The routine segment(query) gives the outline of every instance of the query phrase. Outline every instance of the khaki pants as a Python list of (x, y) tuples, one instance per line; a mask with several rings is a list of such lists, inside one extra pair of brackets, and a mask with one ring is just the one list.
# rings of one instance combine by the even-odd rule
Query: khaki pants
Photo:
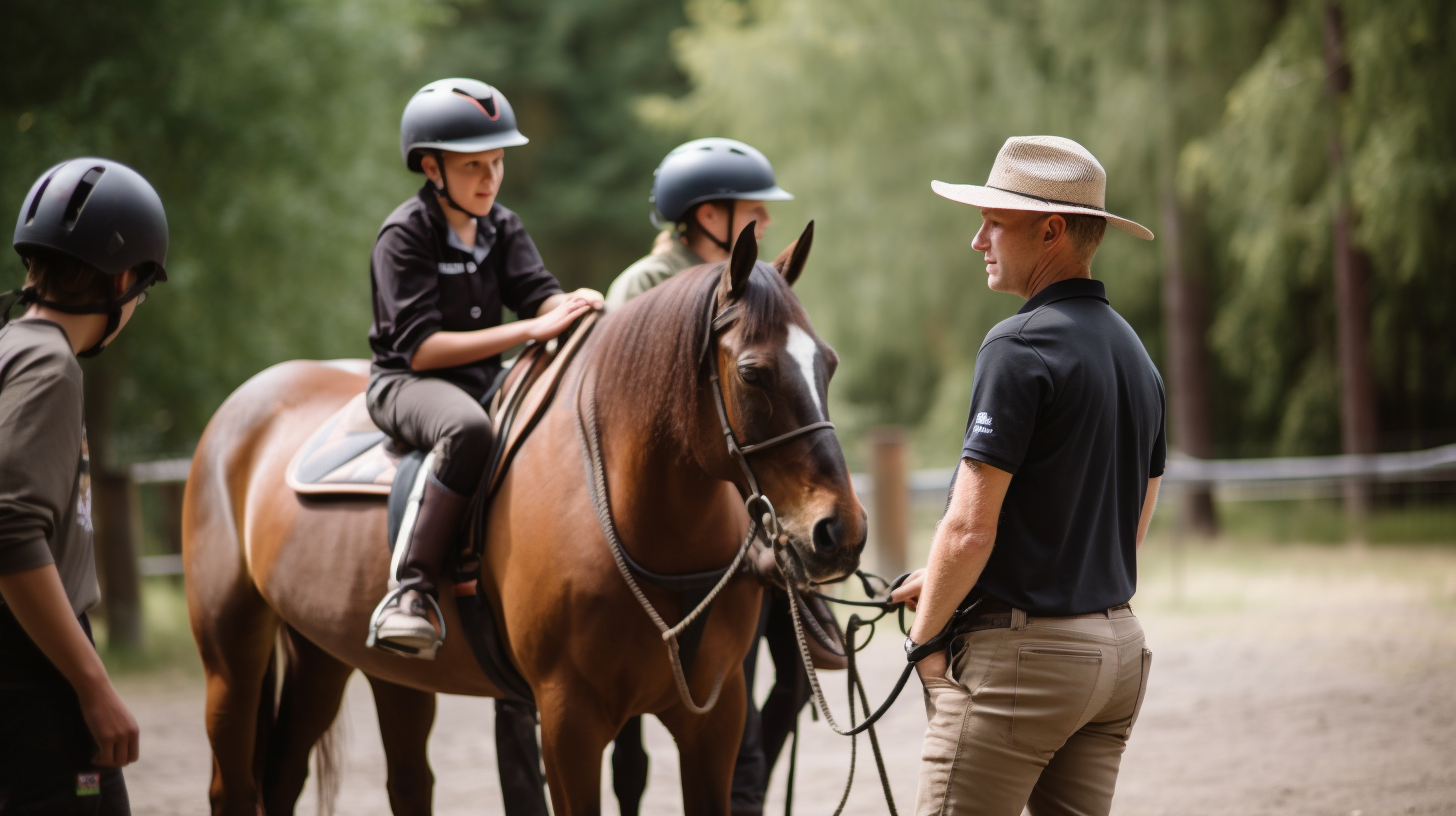
[(1140, 623), (1129, 608), (1088, 616), (1028, 619), (1023, 612), (1013, 611), (1011, 627), (973, 632), (958, 637), (951, 648), (954, 656), (946, 676), (924, 681), (928, 721), (916, 809), (917, 816), (1018, 816), (1026, 806), (1034, 816), (1109, 813), (1121, 757), (1142, 703), (1151, 659)]

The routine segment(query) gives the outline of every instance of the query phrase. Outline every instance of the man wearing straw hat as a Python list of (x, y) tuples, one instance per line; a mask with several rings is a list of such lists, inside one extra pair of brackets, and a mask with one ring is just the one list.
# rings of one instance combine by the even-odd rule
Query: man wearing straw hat
[[(918, 611), (905, 648), (919, 659), (929, 723), (923, 747), (917, 814), (958, 814), (1108, 814), (1120, 760), (1143, 700), (1151, 656), (1128, 602), (1135, 590), (1137, 548), (1147, 531), (1164, 465), (1164, 390), (1159, 374), (1134, 331), (1111, 307), (1102, 283), (1091, 278), (1090, 263), (1108, 224), (1146, 241), (1154, 236), (1144, 227), (1105, 211), (1105, 171), (1085, 148), (1067, 138), (1038, 136), (1012, 138), (1002, 147), (985, 186), (931, 183), (936, 194), (981, 209), (982, 222), (971, 247), (984, 253), (989, 288), (1027, 299), (1020, 311), (991, 330), (978, 351), (966, 433), (947, 511), (936, 531), (927, 567), (918, 571), (893, 595)], [(949, 646), (918, 648), (935, 640)]]

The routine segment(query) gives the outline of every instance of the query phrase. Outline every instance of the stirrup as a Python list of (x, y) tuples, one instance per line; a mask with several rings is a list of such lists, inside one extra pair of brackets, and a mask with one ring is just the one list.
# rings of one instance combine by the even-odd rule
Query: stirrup
[(398, 603), (400, 597), (404, 592), (414, 588), (407, 586), (396, 586), (387, 593), (371, 614), (369, 634), (366, 640), (366, 646), (408, 657), (433, 660), (446, 639), (447, 629), (442, 610), (434, 596), (427, 592), (419, 592), (429, 603), (434, 610), (439, 624), (439, 632), (435, 647), (430, 649), (418, 649), (378, 638), (379, 619), (382, 612), (393, 602)]

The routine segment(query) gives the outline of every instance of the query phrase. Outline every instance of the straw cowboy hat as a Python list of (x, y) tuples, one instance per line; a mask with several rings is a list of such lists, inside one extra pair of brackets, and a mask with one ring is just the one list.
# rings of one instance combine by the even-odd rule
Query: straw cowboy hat
[(1113, 226), (1142, 240), (1153, 240), (1153, 233), (1136, 222), (1108, 213), (1105, 208), (1106, 173), (1092, 154), (1074, 140), (1053, 136), (1009, 137), (998, 154), (985, 186), (980, 186), (932, 181), (932, 189), (940, 196), (975, 207), (1054, 213), (1071, 213), (1102, 216)]

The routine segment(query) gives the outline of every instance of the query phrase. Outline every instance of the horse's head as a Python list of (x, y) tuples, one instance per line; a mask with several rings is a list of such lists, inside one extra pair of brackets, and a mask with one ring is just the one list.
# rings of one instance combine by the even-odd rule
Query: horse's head
[[(802, 306), (790, 288), (802, 272), (812, 243), (813, 223), (771, 266), (758, 262), (753, 223), (744, 228), (721, 274), (703, 318), (714, 322), (708, 331), (694, 446), (699, 458), (712, 472), (752, 493), (751, 479), (773, 507), (788, 546), (790, 579), (797, 583), (834, 581), (854, 571), (866, 539), (866, 515), (856, 496), (838, 440), (828, 424), (827, 386), (839, 362), (835, 351), (816, 334)], [(742, 456), (732, 454), (723, 426), (725, 418)], [(715, 372), (721, 388), (722, 403), (712, 391)], [(766, 509), (759, 501), (749, 511), (759, 517)]]

